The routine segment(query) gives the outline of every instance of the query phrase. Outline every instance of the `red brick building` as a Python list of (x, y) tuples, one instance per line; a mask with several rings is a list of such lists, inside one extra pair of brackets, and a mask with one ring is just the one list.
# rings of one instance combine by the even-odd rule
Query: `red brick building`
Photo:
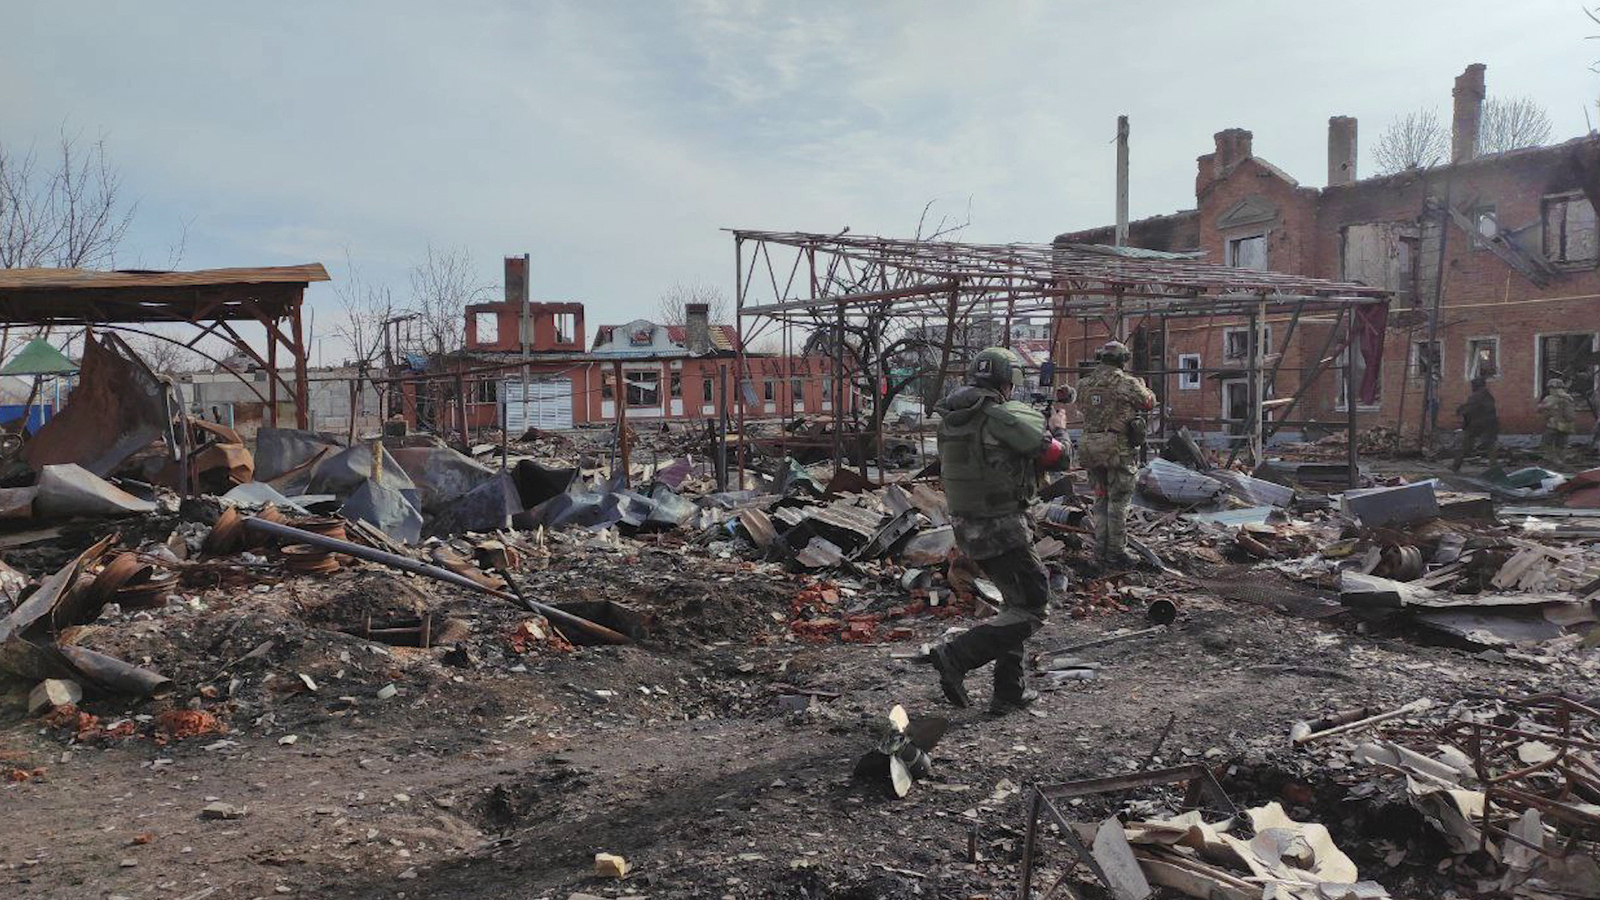
[[(410, 424), (454, 433), (460, 429), (458, 410), (464, 407), (468, 430), (500, 426), (502, 420), (517, 434), (529, 427), (559, 429), (614, 421), (618, 413), (616, 375), (621, 370), (625, 416), (633, 421), (696, 420), (739, 415), (738, 334), (734, 326), (710, 323), (706, 304), (687, 304), (684, 325), (666, 325), (640, 319), (624, 325), (597, 326), (592, 346), (586, 342), (584, 305), (570, 302), (524, 302), (528, 288), (527, 257), (506, 257), (505, 300), (465, 307), (465, 342), (461, 352), (430, 361), (431, 380), (407, 383), (403, 393), (406, 416)], [(822, 355), (788, 357), (746, 353), (749, 383), (742, 396), (747, 420), (833, 412), (832, 360)], [(522, 389), (524, 307), (527, 324), (528, 397), (524, 404)], [(457, 403), (453, 371), (474, 372), (461, 378), (466, 403)]]
[[(1386, 287), (1395, 292), (1384, 350), (1380, 395), (1363, 418), (1416, 435), (1427, 417), (1442, 431), (1460, 427), (1454, 410), (1466, 397), (1473, 374), (1490, 370), (1504, 434), (1537, 434), (1543, 425), (1534, 409), (1549, 377), (1563, 377), (1581, 395), (1593, 396), (1600, 345), (1600, 247), (1593, 196), (1600, 135), (1487, 156), (1475, 153), (1484, 91), (1484, 66), (1474, 64), (1456, 80), (1452, 162), (1378, 178), (1356, 179), (1356, 120), (1340, 116), (1330, 119), (1328, 186), (1311, 188), (1254, 154), (1250, 132), (1235, 128), (1216, 133), (1214, 151), (1198, 158), (1195, 208), (1130, 223), (1130, 245), (1158, 250), (1195, 252), (1210, 261)], [(1248, 328), (1242, 320), (1170, 324), (1163, 348), (1158, 334), (1140, 332), (1130, 336), (1147, 369), (1223, 368), (1224, 372), (1151, 377), (1176, 424), (1219, 416), (1242, 421), (1247, 409)], [(1266, 320), (1261, 335), (1266, 367), (1282, 362), (1267, 397), (1291, 397), (1326, 345), (1331, 322), (1302, 319), (1286, 347), (1287, 317)], [(1327, 371), (1308, 388), (1293, 418), (1335, 422), (1343, 420), (1342, 374)], [(1084, 359), (1104, 336), (1067, 321), (1059, 331), (1067, 362)], [(1111, 243), (1110, 227), (1061, 234), (1058, 243)], [(1437, 402), (1425, 404), (1429, 377), (1435, 379)], [(1586, 412), (1578, 428), (1592, 425)]]

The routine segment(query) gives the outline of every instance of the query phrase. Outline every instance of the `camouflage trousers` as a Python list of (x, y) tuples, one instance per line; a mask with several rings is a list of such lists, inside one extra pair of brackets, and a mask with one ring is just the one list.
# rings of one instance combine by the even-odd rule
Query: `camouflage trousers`
[(1126, 553), (1126, 524), (1128, 507), (1132, 496), (1135, 480), (1134, 472), (1126, 465), (1089, 467), (1087, 471), (1094, 500), (1093, 513), (1096, 555), (1102, 559)]
[(1480, 452), (1487, 456), (1489, 466), (1494, 466), (1497, 460), (1498, 429), (1493, 428), (1468, 428), (1463, 430), (1460, 447), (1452, 466), (1453, 470), (1459, 471), (1466, 457)]
[(1547, 428), (1543, 436), (1542, 445), (1543, 450), (1547, 457), (1559, 461), (1564, 459), (1567, 444), (1570, 432), (1553, 428)]
[(1024, 690), (1024, 650), (1026, 642), (1043, 624), (1048, 614), (1050, 593), (1049, 574), (1030, 544), (977, 561), (985, 576), (996, 585), (1003, 597), (1004, 607), (999, 613), (950, 640), (945, 646), (946, 658), (963, 673), (994, 662), (994, 698), (1003, 701), (1021, 700)]

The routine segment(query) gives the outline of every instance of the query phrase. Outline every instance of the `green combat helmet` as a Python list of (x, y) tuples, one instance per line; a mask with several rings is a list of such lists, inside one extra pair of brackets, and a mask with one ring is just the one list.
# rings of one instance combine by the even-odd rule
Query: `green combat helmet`
[(967, 371), (968, 382), (973, 385), (998, 390), (1008, 386), (1020, 391), (1024, 386), (1024, 376), (1022, 360), (1012, 351), (1006, 348), (992, 347), (979, 352), (970, 362)]

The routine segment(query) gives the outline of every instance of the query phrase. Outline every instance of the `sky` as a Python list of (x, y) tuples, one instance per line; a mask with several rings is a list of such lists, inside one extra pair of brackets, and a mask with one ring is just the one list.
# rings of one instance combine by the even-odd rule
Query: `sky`
[[(518, 2), (131, 2), (14, 3), (0, 25), (0, 141), (12, 147), (51, 142), (61, 129), (103, 139), (138, 210), (117, 265), (163, 267), (181, 238), (183, 269), (323, 262), (338, 281), (353, 263), (363, 280), (409, 295), (408, 270), (433, 246), (470, 252), (483, 283), (499, 291), (502, 255), (531, 253), (534, 299), (585, 302), (589, 326), (653, 316), (672, 284), (702, 282), (733, 293), (733, 227), (910, 236), (925, 205), (968, 224), (966, 240), (1035, 242), (1113, 220), (1115, 116), (1131, 117), (1131, 211), (1135, 218), (1192, 206), (1195, 160), (1223, 127), (1250, 128), (1256, 153), (1312, 187), (1325, 183), (1327, 117), (1359, 118), (1362, 170), (1384, 124), (1425, 105), (1448, 121), (1452, 81), (1468, 63), (1486, 62), (1489, 96), (1531, 96), (1548, 109), (1559, 140), (1587, 132), (1599, 92), (1600, 28), (1567, 0), (1400, 2), (966, 0)], [(329, 335), (340, 308), (331, 285), (307, 292), (322, 361), (336, 363), (342, 348)]]

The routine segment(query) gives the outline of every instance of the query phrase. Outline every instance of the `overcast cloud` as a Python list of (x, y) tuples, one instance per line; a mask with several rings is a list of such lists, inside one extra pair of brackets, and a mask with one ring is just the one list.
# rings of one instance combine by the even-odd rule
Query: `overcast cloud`
[[(653, 314), (665, 285), (699, 279), (732, 289), (732, 227), (908, 234), (928, 199), (959, 218), (970, 207), (972, 240), (1032, 241), (1111, 220), (1114, 120), (1120, 112), (1132, 117), (1132, 209), (1136, 218), (1193, 205), (1194, 160), (1224, 126), (1251, 128), (1256, 152), (1311, 186), (1325, 180), (1326, 118), (1337, 113), (1360, 118), (1363, 168), (1379, 129), (1398, 114), (1428, 104), (1448, 119), (1450, 84), (1468, 62), (1486, 62), (1489, 96), (1531, 95), (1550, 110), (1558, 140), (1586, 132), (1600, 80), (1589, 68), (1600, 52), (1578, 2), (938, 2), (668, 2), (390, 3), (13, 3), (0, 21), (0, 142), (48, 141), (60, 126), (105, 138), (140, 211), (119, 265), (162, 265), (184, 221), (189, 223), (184, 268), (322, 261), (339, 278), (347, 249), (367, 276), (407, 292), (406, 269), (432, 244), (471, 249), (487, 283), (498, 283), (501, 255), (531, 252), (535, 297), (586, 302), (591, 324)], [(328, 286), (310, 292), (322, 333), (337, 307)]]

